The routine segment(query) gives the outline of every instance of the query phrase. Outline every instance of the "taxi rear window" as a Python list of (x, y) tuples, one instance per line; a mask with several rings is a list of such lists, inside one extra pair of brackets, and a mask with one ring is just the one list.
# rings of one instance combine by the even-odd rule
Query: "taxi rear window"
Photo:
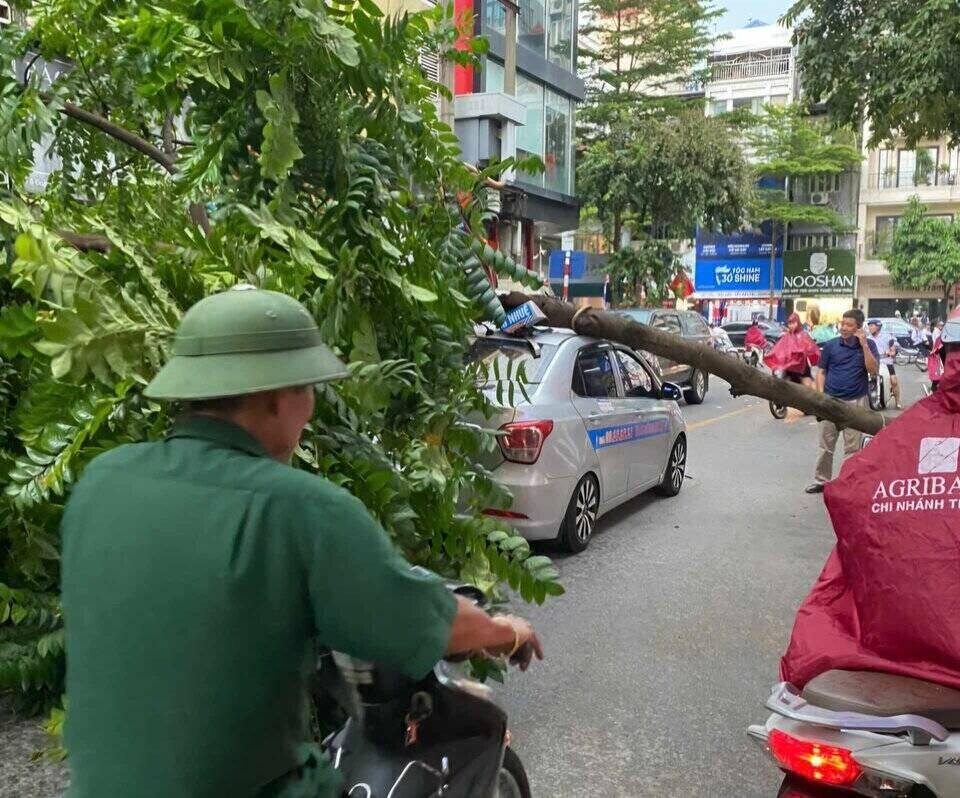
[(504, 380), (507, 374), (516, 375), (522, 362), (527, 383), (539, 383), (558, 347), (553, 344), (539, 344), (539, 357), (536, 356), (530, 344), (524, 341), (513, 342), (500, 339), (477, 338), (468, 351), (466, 358), (468, 364), (481, 362), (487, 367), (486, 372), (492, 381), (494, 373), (499, 373)]

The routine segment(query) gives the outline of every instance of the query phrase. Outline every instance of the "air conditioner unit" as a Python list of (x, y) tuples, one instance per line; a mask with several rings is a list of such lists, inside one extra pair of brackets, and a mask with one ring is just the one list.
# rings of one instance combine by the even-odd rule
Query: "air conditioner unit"
[(487, 210), (498, 215), (502, 212), (502, 204), (501, 193), (499, 190), (488, 187), (486, 190), (486, 201)]
[(830, 202), (830, 192), (818, 191), (810, 193), (809, 198), (810, 204), (815, 205), (828, 205)]
[(0, 25), (8, 25), (12, 23), (12, 18), (13, 16), (11, 7), (9, 3), (0, 1)]

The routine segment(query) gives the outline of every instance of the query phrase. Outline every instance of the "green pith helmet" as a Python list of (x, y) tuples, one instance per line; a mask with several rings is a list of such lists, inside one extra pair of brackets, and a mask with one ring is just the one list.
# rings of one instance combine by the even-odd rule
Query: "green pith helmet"
[(316, 323), (305, 307), (288, 295), (244, 285), (203, 299), (188, 310), (181, 321), (173, 345), (173, 356), (143, 392), (149, 398), (165, 400), (199, 400), (243, 395), (263, 391), (325, 382), (346, 377), (347, 368), (322, 341)]

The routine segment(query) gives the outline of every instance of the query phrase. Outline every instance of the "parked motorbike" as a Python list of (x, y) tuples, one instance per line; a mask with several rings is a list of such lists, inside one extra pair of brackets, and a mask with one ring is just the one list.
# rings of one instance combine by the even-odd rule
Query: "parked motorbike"
[(917, 346), (912, 345), (908, 347), (902, 346), (898, 349), (896, 356), (896, 365), (915, 365), (919, 371), (926, 371), (927, 365), (927, 358), (931, 351), (929, 346), (925, 344), (921, 344)]
[(887, 798), (950, 798), (960, 795), (960, 692), (918, 679), (881, 673), (831, 670), (810, 681), (801, 693), (788, 683), (777, 684), (765, 705), (773, 713), (763, 725), (749, 726), (748, 734), (786, 774), (778, 798), (827, 798), (851, 794)]
[[(333, 696), (349, 717), (343, 726), (324, 741), (324, 748), (343, 778), (345, 797), (353, 798), (530, 798), (529, 782), (520, 758), (511, 747), (506, 714), (491, 700), (492, 689), (470, 677), (465, 662), (441, 661), (426, 678), (418, 681), (338, 654), (322, 657), (318, 681), (326, 695)], [(482, 593), (458, 587), (457, 592), (482, 602)]]
[(889, 372), (887, 366), (880, 362), (878, 373), (870, 376), (868, 399), (869, 405), (872, 410), (878, 411), (886, 408), (889, 394), (888, 386), (889, 384)]

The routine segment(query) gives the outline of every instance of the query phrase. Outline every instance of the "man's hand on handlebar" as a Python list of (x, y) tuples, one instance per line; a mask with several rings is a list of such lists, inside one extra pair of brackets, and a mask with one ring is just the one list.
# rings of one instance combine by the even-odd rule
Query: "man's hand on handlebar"
[(513, 615), (490, 616), (471, 601), (458, 595), (458, 608), (451, 629), (446, 652), (448, 655), (465, 654), (484, 651), (492, 655), (508, 656), (511, 663), (526, 671), (533, 658), (543, 659), (543, 652), (539, 639), (528, 621)]
[(509, 628), (514, 636), (514, 641), (499, 649), (488, 649), (488, 652), (508, 656), (510, 663), (520, 668), (521, 671), (526, 671), (535, 655), (538, 660), (543, 660), (543, 651), (539, 640), (531, 624), (525, 619), (512, 615), (502, 615), (493, 618), (494, 623)]

